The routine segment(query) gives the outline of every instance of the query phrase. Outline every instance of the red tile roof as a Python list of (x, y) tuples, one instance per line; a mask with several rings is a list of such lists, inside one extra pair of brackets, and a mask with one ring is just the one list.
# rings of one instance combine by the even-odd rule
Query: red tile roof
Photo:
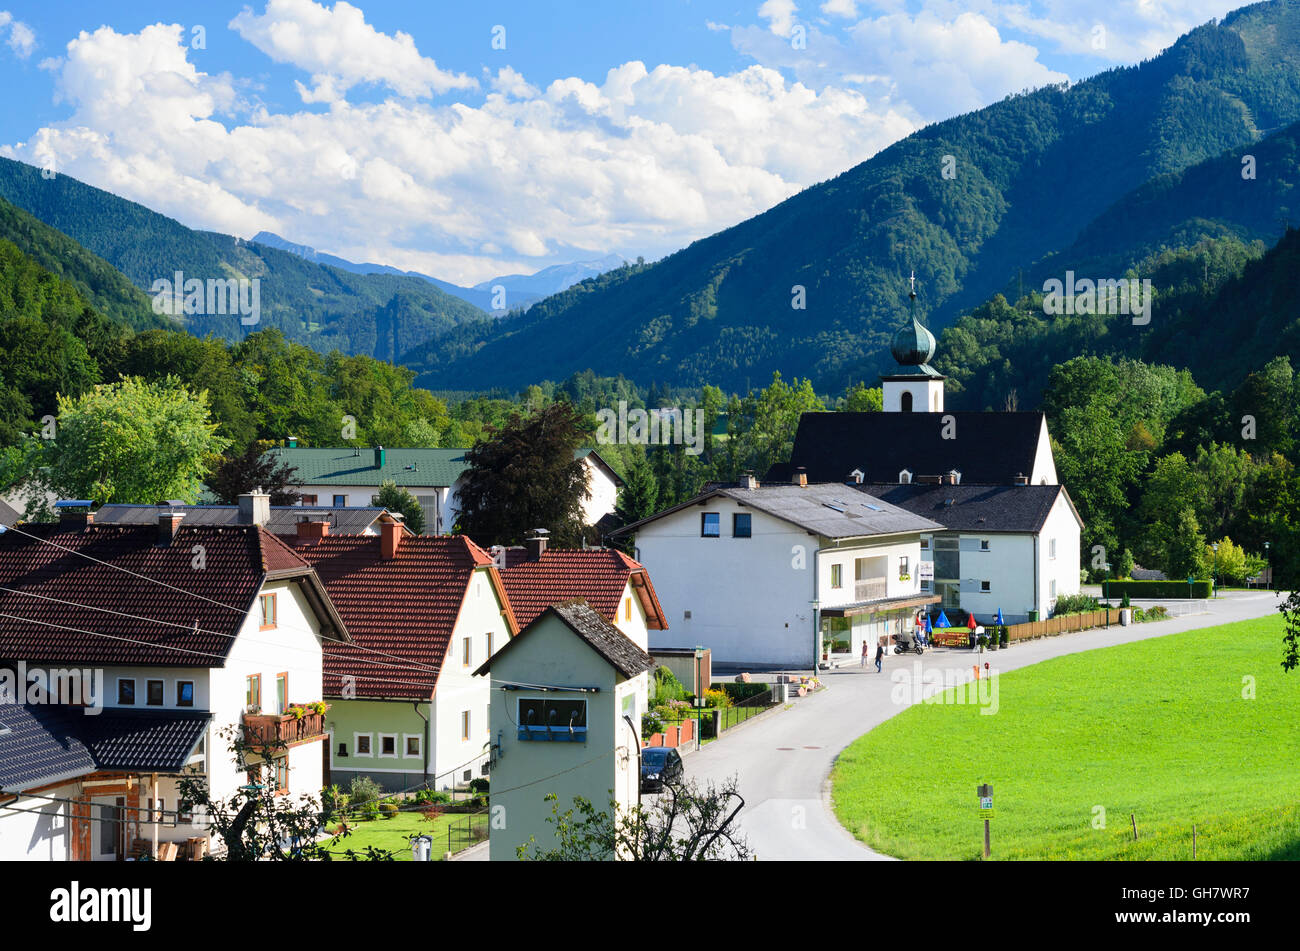
[(648, 572), (640, 563), (616, 549), (597, 549), (575, 550), (547, 549), (538, 561), (528, 561), (526, 551), (521, 548), (506, 549), (505, 568), (501, 573), (516, 618), (521, 625), (528, 625), (550, 605), (574, 599), (583, 599), (609, 621), (617, 621), (620, 604), (626, 586), (631, 582), (646, 614), (648, 626), (653, 629), (667, 629), (667, 624)]
[[(157, 526), (74, 526), (27, 524), (0, 535), (0, 659), (87, 666), (132, 664), (198, 667), (221, 666), (267, 575), (311, 577), (310, 566), (271, 534), (255, 526), (180, 526), (170, 546), (157, 545)], [(203, 568), (196, 567), (196, 546), (202, 545)]]
[[(434, 693), (438, 672), (445, 659), (464, 598), (475, 569), (484, 567), (502, 602), (506, 601), (490, 556), (465, 536), (420, 536), (404, 533), (395, 559), (382, 559), (379, 536), (333, 536), (295, 543), (295, 548), (316, 570), (359, 650), (342, 645), (325, 645), (325, 695), (342, 697), (344, 675), (355, 677), (355, 697), (426, 700)], [(506, 606), (507, 626), (512, 635), (519, 629)]]

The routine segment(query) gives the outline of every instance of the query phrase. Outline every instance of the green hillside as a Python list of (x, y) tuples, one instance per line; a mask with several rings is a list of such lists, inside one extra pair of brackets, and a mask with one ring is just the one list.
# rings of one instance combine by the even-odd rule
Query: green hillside
[(138, 288), (148, 292), (156, 279), (171, 279), (178, 270), (187, 279), (259, 279), (260, 321), (246, 328), (232, 315), (184, 316), (185, 327), (199, 336), (213, 334), (227, 340), (240, 340), (252, 331), (277, 328), (288, 338), (325, 353), (333, 349), (394, 361), (402, 352), (463, 325), (487, 327), (491, 320), (473, 306), (417, 278), (391, 275), (361, 275), (309, 262), (293, 254), (226, 235), (189, 229), (175, 220), (64, 175), (45, 180), (37, 168), (0, 157), (0, 196), (75, 240), (125, 274)]
[[(850, 379), (870, 379), (885, 365), (887, 340), (899, 319), (908, 273), (914, 269), (921, 283), (922, 313), (941, 328), (1003, 287), (1009, 276), (1076, 241), (1084, 229), (1132, 190), (1258, 140), (1300, 118), (1300, 2), (1276, 0), (1237, 11), (1220, 23), (1200, 26), (1155, 59), (1071, 85), (1039, 89), (921, 130), (830, 181), (809, 188), (767, 212), (694, 244), (649, 267), (626, 267), (537, 303), (522, 317), (496, 326), (487, 345), (454, 362), (429, 347), (407, 356), (427, 386), (518, 385), (542, 374), (556, 379), (584, 368), (683, 385), (707, 381), (738, 389), (770, 377), (773, 370), (810, 375), (820, 388), (837, 389)], [(1259, 216), (1224, 199), (1216, 211), (1247, 234), (1257, 230)], [(1115, 246), (1130, 241), (1125, 231), (1098, 225)], [(792, 309), (792, 287), (806, 288), (806, 310)], [(945, 155), (955, 158), (955, 178), (941, 175)], [(1267, 237), (1275, 241), (1284, 225), (1278, 220)]]

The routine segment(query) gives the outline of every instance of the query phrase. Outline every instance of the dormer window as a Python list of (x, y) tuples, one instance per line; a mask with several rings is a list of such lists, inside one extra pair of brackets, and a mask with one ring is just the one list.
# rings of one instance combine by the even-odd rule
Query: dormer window
[(862, 484), (866, 475), (861, 469), (854, 469), (850, 474), (850, 479), (856, 484)]
[(900, 471), (898, 478), (899, 484), (912, 484), (913, 474), (908, 468)]
[(950, 483), (955, 485), (961, 483), (961, 472), (955, 469), (950, 471), (949, 474)]

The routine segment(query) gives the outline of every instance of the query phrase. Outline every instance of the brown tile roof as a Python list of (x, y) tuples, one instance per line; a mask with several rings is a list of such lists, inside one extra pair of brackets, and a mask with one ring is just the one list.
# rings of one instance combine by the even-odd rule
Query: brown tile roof
[(526, 551), (521, 548), (506, 549), (505, 568), (501, 574), (516, 617), (521, 625), (528, 624), (552, 604), (576, 598), (583, 598), (608, 621), (616, 620), (624, 589), (630, 581), (646, 613), (648, 626), (653, 629), (667, 629), (667, 624), (648, 572), (641, 564), (617, 549), (597, 549), (575, 550), (547, 549), (537, 561), (528, 561)]
[[(180, 526), (170, 546), (157, 545), (157, 526), (86, 526), (25, 524), (0, 535), (0, 658), (38, 663), (66, 663), (86, 666), (132, 664), (201, 667), (221, 665), (266, 576), (311, 578), (310, 566), (270, 533), (255, 527)], [(196, 567), (197, 546), (202, 546), (203, 568)]]
[(518, 630), (490, 556), (465, 536), (417, 536), (404, 532), (395, 559), (383, 560), (378, 536), (334, 536), (296, 543), (296, 551), (312, 564), (360, 650), (342, 645), (325, 645), (325, 695), (341, 697), (344, 675), (355, 677), (355, 697), (426, 700), (432, 695), (474, 570), (487, 567), (486, 574), (506, 607), (507, 627), (512, 635)]

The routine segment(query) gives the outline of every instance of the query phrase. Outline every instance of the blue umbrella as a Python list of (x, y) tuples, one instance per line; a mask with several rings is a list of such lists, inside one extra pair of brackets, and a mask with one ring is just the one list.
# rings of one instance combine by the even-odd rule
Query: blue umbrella
[(1005, 623), (1004, 619), (1003, 614), (1000, 607), (997, 612), (997, 624), (1002, 627)]
[(925, 620), (925, 632), (927, 636), (932, 635), (933, 631), (930, 619), (927, 613)]
[(950, 627), (950, 623), (946, 617), (946, 615), (941, 609), (941, 611), (935, 623), (939, 627), (943, 628)]

